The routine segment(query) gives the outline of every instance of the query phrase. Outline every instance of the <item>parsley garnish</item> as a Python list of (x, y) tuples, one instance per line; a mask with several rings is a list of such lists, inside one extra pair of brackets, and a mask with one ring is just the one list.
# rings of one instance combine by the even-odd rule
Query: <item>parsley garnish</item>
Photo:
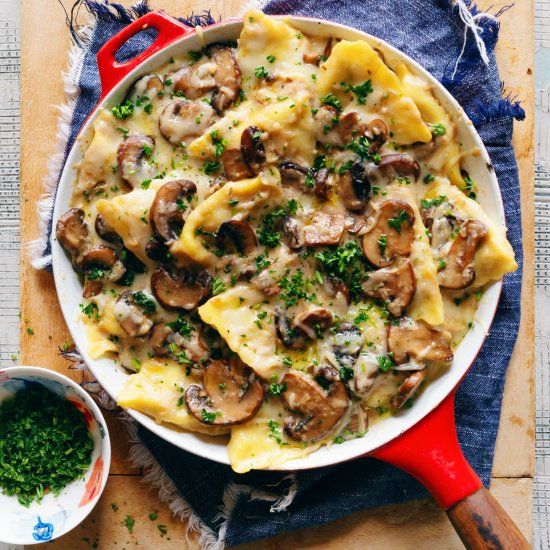
[(128, 98), (124, 102), (111, 108), (111, 113), (118, 119), (123, 120), (128, 118), (132, 116), (134, 111), (134, 104)]
[(276, 59), (276, 57), (272, 55), (268, 55), (266, 58), (269, 63), (274, 63)]
[(289, 215), (297, 213), (298, 203), (295, 199), (291, 199), (285, 206), (280, 206), (271, 212), (263, 216), (261, 226), (258, 235), (258, 239), (259, 243), (268, 248), (275, 248), (281, 242), (281, 233), (277, 229), (278, 222), (283, 218)]
[(409, 220), (407, 212), (403, 209), (398, 215), (396, 218), (391, 218), (387, 220), (388, 226), (394, 228), (400, 235), (401, 231), (401, 226), (404, 222)]
[(219, 171), (221, 167), (221, 163), (217, 161), (205, 161), (202, 168), (205, 174), (208, 175), (212, 175)]
[(194, 62), (196, 62), (202, 58), (203, 54), (202, 50), (200, 51), (188, 51), (187, 54), (190, 59)]
[(286, 384), (279, 384), (274, 382), (269, 385), (269, 394), (273, 396), (277, 396), (281, 395), (282, 392), (286, 391)]
[(156, 305), (154, 301), (150, 298), (142, 291), (136, 291), (132, 294), (135, 304), (142, 308), (145, 314), (154, 314), (156, 311)]
[(352, 368), (346, 367), (341, 367), (339, 370), (339, 375), (341, 380), (344, 381), (348, 381), (354, 377), (354, 372)]
[(180, 314), (175, 321), (166, 323), (168, 327), (172, 329), (173, 331), (182, 335), (185, 337), (189, 338), (191, 334), (195, 329), (194, 327), (187, 319), (183, 314)]
[(225, 284), (220, 278), (216, 277), (215, 277), (212, 282), (212, 295), (215, 296), (219, 294), (220, 294), (226, 290)]
[(216, 413), (203, 408), (201, 411), (202, 420), (207, 423), (213, 423), (216, 417)]
[(135, 519), (129, 515), (126, 515), (124, 522), (125, 525), (127, 529), (130, 534), (133, 532), (134, 525), (135, 523)]
[(261, 66), (254, 68), (254, 75), (259, 79), (266, 78), (270, 75), (269, 74), (266, 69), (262, 66)]
[(435, 181), (435, 176), (431, 174), (427, 174), (423, 179), (423, 182), (426, 184), (428, 184), (434, 181)]
[(342, 106), (340, 101), (338, 97), (331, 93), (324, 95), (320, 98), (322, 103), (326, 105), (331, 106), (340, 111), (342, 110)]
[(269, 437), (273, 439), (281, 446), (288, 445), (288, 443), (282, 441), (282, 431), (279, 423), (273, 420), (268, 420), (267, 425), (270, 431)]
[(372, 84), (370, 79), (362, 84), (356, 85), (351, 85), (345, 82), (342, 82), (341, 85), (345, 90), (347, 92), (353, 92), (356, 96), (359, 104), (365, 104), (368, 95), (373, 92)]
[(385, 234), (381, 234), (377, 242), (378, 245), (381, 253), (383, 255), (387, 246), (387, 235)]
[(388, 372), (387, 371), (394, 366), (394, 363), (389, 356), (378, 356), (377, 358), (377, 362), (380, 370), (384, 372)]
[(219, 130), (215, 130), (210, 133), (210, 136), (215, 147), (215, 151), (214, 153), (216, 157), (221, 157), (227, 146), (227, 140), (219, 135)]
[(432, 126), (432, 132), (433, 136), (437, 137), (445, 135), (447, 131), (445, 126), (441, 123), (437, 123)]
[(420, 201), (423, 208), (426, 209), (433, 207), (436, 207), (441, 205), (447, 198), (445, 195), (441, 195), (437, 198), (427, 199), (423, 199)]

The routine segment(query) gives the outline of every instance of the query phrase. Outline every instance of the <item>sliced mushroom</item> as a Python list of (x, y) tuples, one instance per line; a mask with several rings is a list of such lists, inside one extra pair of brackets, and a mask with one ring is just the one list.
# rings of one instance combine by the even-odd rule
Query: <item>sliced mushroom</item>
[(151, 98), (152, 95), (156, 95), (163, 90), (164, 86), (162, 79), (159, 75), (153, 73), (144, 76), (135, 82), (128, 97), (134, 100), (145, 96)]
[(337, 297), (340, 293), (344, 298), (348, 306), (351, 302), (351, 297), (349, 289), (345, 283), (341, 279), (331, 276), (325, 276), (324, 279), (324, 287), (327, 291), (330, 296)]
[(173, 344), (179, 349), (185, 351), (187, 358), (195, 363), (204, 362), (208, 357), (208, 350), (200, 335), (199, 331), (193, 329), (188, 336), (184, 336), (179, 333), (174, 331), (167, 323), (163, 322), (154, 325), (149, 340), (155, 356), (165, 357), (171, 354), (170, 345)]
[(295, 316), (292, 324), (294, 329), (303, 332), (308, 338), (313, 339), (317, 338), (319, 334), (331, 326), (333, 319), (332, 313), (324, 307), (313, 307), (299, 313)]
[(386, 303), (388, 311), (395, 317), (400, 317), (413, 299), (416, 291), (416, 280), (410, 260), (406, 260), (395, 267), (383, 268), (369, 274), (368, 279), (362, 283), (362, 287), (363, 291), (367, 296), (379, 299)]
[(412, 373), (408, 376), (398, 388), (396, 393), (391, 402), (394, 407), (400, 409), (414, 395), (427, 375), (427, 369), (423, 369)]
[(334, 360), (330, 361), (337, 367), (342, 367), (353, 368), (360, 353), (363, 347), (363, 337), (360, 329), (356, 326), (350, 323), (341, 323), (337, 325), (331, 340), (331, 347), (334, 354)]
[(350, 213), (346, 217), (345, 228), (350, 234), (355, 235), (362, 235), (366, 227), (367, 220), (365, 216), (359, 213)]
[(365, 134), (369, 140), (370, 144), (369, 148), (369, 152), (374, 153), (378, 151), (387, 141), (390, 133), (387, 124), (381, 119), (374, 119), (366, 125)]
[(132, 291), (127, 290), (120, 296), (115, 304), (113, 311), (114, 316), (120, 326), (129, 337), (141, 337), (146, 335), (151, 329), (153, 325), (153, 321), (135, 301)]
[(221, 224), (217, 232), (216, 239), (216, 245), (220, 250), (225, 250), (228, 244), (231, 243), (238, 253), (244, 255), (248, 255), (254, 251), (258, 244), (256, 236), (249, 224), (243, 221), (235, 220), (229, 220)]
[(104, 240), (111, 243), (116, 244), (121, 244), (122, 240), (121, 238), (112, 227), (108, 225), (104, 218), (99, 213), (96, 217), (94, 226), (97, 234)]
[(186, 98), (192, 99), (196, 99), (208, 92), (212, 90), (216, 87), (216, 80), (215, 76), (218, 69), (217, 65), (212, 61), (205, 59), (200, 62), (192, 65), (186, 66), (171, 74), (169, 78), (172, 82), (174, 92), (180, 92), (184, 94)]
[(85, 272), (95, 268), (105, 272), (102, 277), (96, 277), (96, 279), (106, 279), (115, 282), (119, 280), (125, 273), (126, 269), (117, 252), (113, 248), (101, 245), (98, 245), (86, 251), (78, 261), (78, 265), (79, 269)]
[(74, 258), (82, 252), (87, 242), (88, 236), (88, 227), (84, 219), (85, 216), (84, 211), (78, 208), (72, 208), (60, 217), (56, 225), (56, 238), (63, 248)]
[(280, 162), (279, 169), (282, 184), (285, 186), (293, 186), (305, 192), (308, 188), (306, 182), (307, 177), (309, 173), (308, 169), (292, 161), (286, 161)]
[(445, 259), (446, 265), (438, 274), (438, 280), (440, 285), (445, 288), (454, 289), (462, 289), (472, 284), (475, 279), (474, 258), (477, 250), (482, 240), (487, 234), (487, 229), (483, 223), (474, 219), (467, 219), (461, 226), (459, 231), (451, 245), (448, 253)]
[(196, 185), (192, 182), (188, 180), (181, 179), (168, 182), (158, 189), (150, 209), (150, 225), (157, 239), (168, 244), (179, 237), (189, 210), (190, 210), (187, 199), (197, 191)]
[(286, 388), (281, 397), (292, 414), (285, 419), (285, 431), (292, 439), (304, 442), (317, 440), (323, 437), (335, 427), (348, 409), (350, 402), (345, 385), (339, 378), (338, 373), (333, 367), (323, 367), (321, 378), (327, 389), (323, 388), (318, 382), (301, 371), (293, 370), (286, 372), (281, 382)]
[(140, 186), (144, 180), (152, 180), (156, 173), (156, 169), (149, 161), (155, 144), (153, 138), (143, 135), (130, 135), (121, 142), (117, 150), (117, 158), (118, 166), (121, 176), (131, 187), (136, 188)]
[(322, 168), (316, 171), (315, 170), (313, 177), (314, 181), (314, 185), (313, 189), (314, 193), (319, 199), (323, 200), (327, 200), (330, 194), (329, 171), (327, 168)]
[(222, 160), (226, 177), (231, 181), (238, 181), (244, 179), (251, 178), (254, 174), (246, 162), (240, 148), (231, 148), (225, 150), (222, 155)]
[(84, 285), (83, 292), (83, 298), (87, 299), (97, 295), (103, 290), (103, 282), (99, 280), (87, 280)]
[(169, 252), (167, 246), (163, 243), (153, 238), (145, 244), (145, 254), (150, 258), (157, 261), (166, 261)]
[(417, 161), (407, 154), (389, 154), (381, 157), (380, 164), (377, 166), (381, 169), (385, 169), (392, 168), (395, 172), (397, 174), (405, 176), (414, 176), (414, 178), (418, 178), (420, 171), (420, 167)]
[(229, 46), (220, 44), (214, 44), (207, 47), (206, 52), (217, 67), (215, 74), (216, 87), (211, 99), (211, 104), (218, 113), (221, 113), (232, 105), (238, 97), (241, 84), (241, 73), (233, 51)]
[(344, 144), (339, 131), (339, 114), (338, 110), (331, 106), (323, 105), (316, 111), (314, 118), (314, 127), (315, 137), (317, 141), (325, 145), (339, 146)]
[(197, 385), (190, 385), (185, 394), (185, 400), (190, 413), (202, 423), (216, 425), (233, 425), (245, 422), (253, 417), (258, 411), (263, 401), (263, 389), (261, 384), (250, 368), (236, 358), (229, 361), (223, 360), (214, 360), (206, 368), (204, 372), (204, 387)]
[(358, 112), (354, 111), (351, 111), (339, 117), (338, 132), (342, 144), (348, 144), (354, 139), (362, 135), (364, 135), (367, 129), (367, 125), (361, 118)]
[(380, 267), (386, 267), (393, 264), (398, 256), (406, 257), (410, 255), (414, 237), (413, 227), (415, 219), (415, 215), (412, 208), (407, 202), (396, 199), (391, 199), (379, 203), (375, 210), (368, 227), (362, 238), (362, 250), (366, 259), (374, 265)]
[(371, 197), (372, 193), (371, 184), (363, 164), (358, 161), (353, 164), (346, 173), (339, 175), (339, 182), (338, 191), (341, 201), (347, 209), (353, 212), (361, 212), (365, 209), (367, 204)]
[(202, 101), (189, 101), (182, 98), (172, 100), (167, 105), (160, 116), (159, 123), (159, 128), (163, 136), (174, 146), (179, 146), (185, 141), (203, 134), (208, 127), (212, 124), (214, 116), (214, 111), (211, 106)]
[(285, 243), (288, 247), (294, 250), (301, 248), (305, 243), (305, 239), (303, 229), (299, 223), (293, 218), (287, 215), (283, 223), (283, 235)]
[(283, 311), (277, 309), (275, 312), (275, 323), (276, 333), (279, 339), (284, 346), (290, 349), (295, 349), (293, 350), (302, 349), (306, 344), (306, 335), (292, 326), (291, 322)]
[(451, 348), (451, 335), (448, 331), (435, 329), (423, 321), (414, 321), (408, 318), (402, 318), (398, 325), (391, 324), (388, 328), (387, 339), (388, 351), (393, 353), (393, 358), (396, 364), (401, 364), (406, 362), (411, 359), (418, 362), (423, 362), (427, 361), (440, 363), (450, 362), (453, 358), (453, 352)]
[(246, 162), (252, 171), (256, 174), (260, 172), (266, 160), (266, 153), (265, 148), (261, 139), (261, 132), (259, 128), (255, 126), (248, 126), (243, 132), (241, 136), (241, 151)]
[(343, 234), (345, 227), (345, 219), (343, 215), (338, 213), (333, 213), (321, 211), (316, 211), (313, 215), (309, 224), (304, 227), (304, 238), (306, 246), (312, 246), (333, 245), (338, 244)]
[(172, 274), (165, 266), (159, 266), (153, 273), (151, 277), (151, 286), (154, 296), (164, 307), (171, 308), (178, 308), (186, 310), (191, 310), (198, 306), (201, 302), (209, 296), (211, 292), (211, 276), (205, 271), (200, 271), (196, 273), (184, 270), (172, 271)]

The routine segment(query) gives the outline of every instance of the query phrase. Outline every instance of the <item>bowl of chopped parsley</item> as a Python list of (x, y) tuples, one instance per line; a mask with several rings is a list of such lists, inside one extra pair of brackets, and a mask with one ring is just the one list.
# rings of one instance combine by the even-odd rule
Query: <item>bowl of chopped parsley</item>
[(106, 423), (98, 407), (89, 395), (76, 383), (63, 375), (47, 369), (35, 367), (12, 367), (0, 371), (0, 511), (0, 541), (14, 544), (33, 544), (50, 541), (66, 533), (80, 523), (95, 506), (107, 481), (111, 454), (110, 442)]

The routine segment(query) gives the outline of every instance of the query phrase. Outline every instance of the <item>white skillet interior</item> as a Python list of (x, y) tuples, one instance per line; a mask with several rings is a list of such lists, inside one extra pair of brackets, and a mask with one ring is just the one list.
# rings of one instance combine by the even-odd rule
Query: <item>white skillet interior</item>
[[(374, 425), (364, 437), (341, 444), (322, 448), (303, 459), (289, 462), (277, 469), (292, 470), (326, 466), (363, 455), (390, 441), (415, 424), (438, 405), (460, 381), (476, 357), (489, 330), (498, 304), (502, 283), (498, 282), (491, 285), (480, 301), (474, 325), (456, 350), (454, 360), (448, 371), (430, 383), (415, 402), (413, 407)], [(329, 35), (348, 40), (365, 40), (383, 52), (388, 51), (404, 60), (413, 70), (431, 83), (437, 98), (454, 120), (463, 151), (479, 150), (478, 155), (469, 154), (463, 164), (479, 187), (478, 200), (491, 218), (504, 226), (504, 211), (498, 183), (485, 148), (473, 126), (458, 103), (430, 74), (414, 61), (383, 41), (348, 27), (322, 20), (290, 17), (287, 21), (307, 34)], [(64, 317), (76, 345), (93, 374), (111, 396), (116, 397), (128, 376), (126, 371), (107, 358), (93, 359), (88, 355), (88, 344), (80, 317), (79, 305), (82, 300), (82, 284), (59, 243), (52, 238), (53, 269), (57, 292)], [(206, 43), (237, 39), (243, 26), (241, 21), (230, 21), (201, 30), (204, 43), (197, 32), (186, 36), (154, 55), (124, 78), (108, 95), (99, 107), (111, 106), (123, 100), (129, 88), (137, 78), (152, 71), (174, 55), (201, 48)], [(226, 448), (227, 438), (217, 438), (182, 431), (173, 426), (162, 425), (140, 412), (129, 410), (130, 414), (145, 427), (172, 444), (197, 455), (222, 463), (229, 464)], [(69, 156), (58, 187), (54, 215), (54, 224), (69, 207), (76, 174), (74, 165), (81, 159), (90, 129), (97, 115), (97, 110), (87, 122)]]

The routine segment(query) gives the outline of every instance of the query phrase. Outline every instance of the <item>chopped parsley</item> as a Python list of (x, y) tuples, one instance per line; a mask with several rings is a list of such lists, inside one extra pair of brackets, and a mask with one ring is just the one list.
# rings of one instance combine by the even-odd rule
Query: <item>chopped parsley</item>
[(437, 262), (437, 270), (440, 271), (444, 269), (447, 265), (447, 261), (442, 259)]
[(276, 61), (276, 57), (272, 55), (268, 55), (266, 58), (269, 63), (274, 63)]
[(203, 421), (207, 423), (213, 423), (216, 417), (216, 413), (214, 412), (208, 411), (207, 409), (203, 408), (201, 411), (201, 416)]
[(189, 51), (187, 52), (187, 56), (194, 62), (196, 62), (200, 60), (203, 56), (203, 51), (201, 50), (199, 51)]
[(210, 133), (210, 136), (215, 149), (214, 153), (216, 157), (221, 157), (227, 146), (227, 140), (219, 135), (219, 130), (215, 130)]
[(99, 280), (103, 278), (105, 274), (104, 270), (96, 266), (97, 267), (93, 267), (86, 271), (86, 276), (88, 280)]
[(269, 248), (274, 248), (280, 244), (282, 236), (278, 228), (279, 222), (286, 216), (295, 214), (297, 212), (298, 202), (294, 199), (290, 199), (286, 205), (280, 206), (271, 212), (266, 214), (262, 218), (262, 222), (258, 234), (258, 240), (260, 244)]
[(195, 329), (193, 325), (188, 321), (184, 314), (180, 314), (175, 321), (166, 323), (169, 328), (173, 331), (180, 334), (185, 337), (189, 338), (191, 334)]
[(269, 437), (275, 440), (280, 446), (284, 446), (289, 444), (282, 440), (282, 430), (279, 423), (273, 420), (268, 420), (267, 425), (270, 431)]
[(127, 514), (124, 520), (124, 523), (127, 529), (130, 534), (134, 531), (133, 530), (135, 524), (135, 520), (132, 516), (128, 515)]
[(423, 199), (420, 201), (422, 206), (424, 209), (428, 209), (432, 207), (436, 207), (441, 205), (448, 198), (444, 195), (440, 195), (439, 197), (430, 199)]
[(205, 161), (202, 168), (205, 174), (208, 175), (212, 175), (219, 171), (221, 167), (221, 163), (217, 161)]
[[(82, 304), (80, 304), (80, 308), (83, 314), (85, 314), (88, 318), (96, 321), (100, 320), (99, 310), (97, 304), (94, 302), (90, 302), (85, 306)], [(34, 331), (30, 332), (27, 328), (27, 330), (30, 334), (34, 334)]]
[(141, 188), (145, 190), (149, 188), (152, 180), (148, 179), (144, 179), (141, 184)]
[(346, 367), (341, 367), (339, 370), (339, 375), (341, 380), (343, 381), (347, 381), (351, 380), (354, 376), (354, 372), (352, 368)]
[(476, 200), (477, 196), (475, 192), (474, 191), (475, 187), (475, 183), (468, 175), (463, 173), (463, 177), (465, 184), (462, 188), (462, 191), (470, 198), (474, 200)]
[(434, 181), (435, 181), (435, 176), (431, 174), (427, 174), (423, 179), (423, 182), (426, 184), (428, 184)]
[(445, 135), (447, 131), (445, 126), (441, 123), (437, 123), (432, 126), (432, 132), (433, 136), (438, 137)]
[(285, 275), (277, 282), (282, 291), (280, 295), (281, 300), (285, 303), (286, 307), (291, 307), (297, 304), (300, 300), (309, 298), (307, 292), (309, 289), (310, 285), (309, 281), (304, 280), (302, 270), (297, 270), (293, 275)]
[(111, 112), (116, 119), (124, 120), (132, 116), (134, 112), (134, 106), (133, 102), (128, 99), (127, 98), (124, 102), (111, 108)]
[(386, 372), (394, 366), (394, 363), (389, 356), (377, 356), (377, 361), (379, 368), (382, 372)]
[(341, 85), (346, 92), (353, 92), (356, 96), (358, 103), (363, 105), (366, 101), (368, 95), (373, 92), (372, 84), (370, 79), (362, 84), (356, 85), (351, 85), (345, 82), (342, 82)]
[(383, 255), (386, 249), (387, 245), (387, 235), (385, 234), (381, 234), (377, 242), (378, 245), (381, 253)]
[(50, 492), (57, 496), (70, 482), (83, 477), (90, 465), (94, 445), (83, 416), (71, 402), (51, 392), (39, 383), (29, 383), (26, 387), (3, 401), (0, 406), (0, 453), (2, 465), (0, 469), (0, 486), (4, 494), (17, 497), (20, 504), (27, 507), (34, 501), (40, 502), (45, 493)]
[(341, 111), (342, 110), (342, 106), (340, 101), (338, 97), (331, 93), (324, 95), (320, 98), (322, 103), (326, 105), (334, 107), (337, 111)]
[(286, 384), (279, 384), (274, 382), (269, 385), (269, 394), (273, 396), (280, 396), (282, 392), (286, 391), (287, 387), (286, 388)]
[(225, 283), (219, 278), (215, 277), (212, 282), (212, 295), (215, 296), (225, 291), (226, 289)]
[(353, 323), (357, 326), (362, 323), (368, 321), (370, 318), (368, 311), (366, 308), (360, 308), (358, 313), (354, 319)]
[(142, 291), (135, 291), (132, 295), (135, 303), (143, 310), (145, 314), (149, 314), (150, 315), (156, 313), (156, 303), (146, 294)]
[(389, 226), (393, 228), (400, 234), (401, 232), (401, 227), (403, 223), (409, 220), (407, 212), (403, 209), (398, 215), (396, 218), (389, 218), (387, 222)]
[(269, 74), (266, 69), (262, 66), (261, 66), (254, 68), (254, 75), (259, 79), (266, 78), (270, 75)]

